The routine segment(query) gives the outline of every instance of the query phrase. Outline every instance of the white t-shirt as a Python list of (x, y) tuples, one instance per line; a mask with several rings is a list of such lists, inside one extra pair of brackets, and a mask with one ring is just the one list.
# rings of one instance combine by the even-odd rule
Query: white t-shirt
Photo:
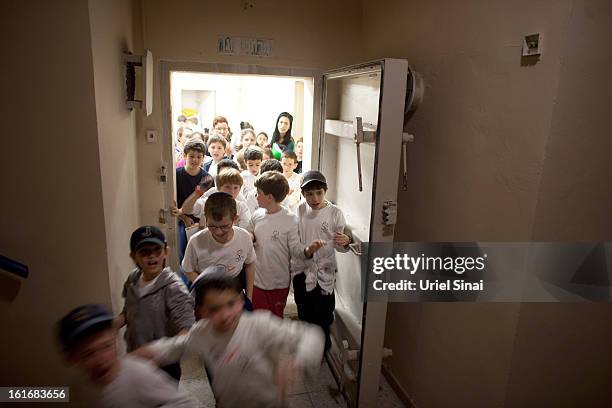
[(139, 297), (143, 297), (150, 292), (160, 275), (158, 275), (153, 279), (149, 281), (145, 281), (144, 278), (144, 274), (142, 274), (139, 279), (138, 282), (137, 288)]
[[(218, 192), (217, 188), (218, 187), (214, 186), (205, 192), (201, 198), (206, 197), (206, 198), (213, 194), (213, 193)], [(245, 196), (241, 193), (243, 192), (239, 192), (238, 196), (236, 197), (236, 201), (242, 201), (246, 202)]]
[(195, 234), (188, 242), (182, 264), (184, 271), (189, 272), (196, 272), (200, 273), (209, 266), (220, 265), (227, 266), (229, 275), (233, 277), (238, 276), (242, 269), (244, 264), (249, 264), (255, 262), (256, 257), (251, 236), (249, 232), (239, 227), (233, 226), (233, 238), (228, 242), (223, 244), (216, 241), (208, 229), (205, 229)]
[(348, 252), (348, 247), (336, 247), (333, 240), (336, 232), (343, 232), (346, 222), (341, 210), (327, 200), (325, 207), (319, 210), (314, 210), (304, 201), (298, 206), (297, 211), (300, 239), (302, 243), (309, 243), (316, 238), (325, 241), (325, 245), (316, 252), (311, 259), (305, 261), (297, 259), (292, 261), (292, 270), (294, 274), (306, 272), (306, 291), (312, 291), (318, 283), (328, 295), (333, 291), (335, 283), (336, 259), (334, 249), (343, 252)]
[(213, 161), (210, 166), (208, 172), (213, 178), (216, 177), (218, 170), (218, 162), (216, 163)]
[(258, 190), (255, 189), (248, 191), (245, 196), (247, 205), (251, 214), (255, 214), (254, 213), (259, 207), (257, 200), (257, 191)]
[(301, 322), (278, 318), (267, 311), (258, 310), (254, 312), (243, 312), (234, 333), (224, 334), (216, 332), (209, 320), (201, 320), (194, 325), (187, 335), (161, 339), (151, 344), (151, 348), (159, 364), (168, 364), (178, 361), (184, 353), (199, 356), (204, 360), (213, 380), (211, 385), (219, 406), (226, 408), (258, 408), (283, 406), (274, 379), (276, 371), (276, 364), (280, 356), (290, 356), (309, 373), (319, 369), (323, 353), (324, 340), (321, 328)]
[(283, 200), (282, 205), (287, 207), (291, 213), (295, 214), (297, 210), (297, 206), (299, 205), (301, 198), (301, 191), (300, 184), (301, 178), (299, 174), (293, 172), (291, 177), (286, 177), (290, 188), (290, 194)]
[[(245, 200), (240, 201), (238, 196), (235, 201), (236, 201), (237, 213), (237, 220), (236, 225), (242, 228), (247, 229), (249, 228), (249, 222), (251, 217), (251, 213), (249, 210)], [(200, 225), (204, 226), (206, 225), (205, 210), (205, 203), (209, 196), (204, 195), (198, 199), (194, 205), (193, 212), (194, 216), (200, 219)]]
[(283, 206), (280, 211), (270, 215), (264, 208), (258, 209), (251, 218), (251, 230), (255, 237), (255, 251), (257, 255), (255, 278), (255, 286), (265, 290), (289, 288), (291, 276), (290, 267), (290, 260), (294, 258), (305, 259), (304, 251), (305, 245), (300, 242), (297, 217), (289, 212)]
[(254, 189), (255, 189), (254, 183), (255, 183), (257, 177), (252, 174), (249, 170), (245, 170), (241, 172), (241, 175), (243, 179), (243, 190), (245, 193)]
[(114, 408), (122, 408), (126, 407), (137, 408), (170, 407), (193, 408), (197, 404), (184, 393), (178, 390), (178, 385), (172, 378), (148, 361), (129, 355), (127, 355), (120, 360), (120, 370), (117, 378), (103, 388), (100, 402), (103, 407)]

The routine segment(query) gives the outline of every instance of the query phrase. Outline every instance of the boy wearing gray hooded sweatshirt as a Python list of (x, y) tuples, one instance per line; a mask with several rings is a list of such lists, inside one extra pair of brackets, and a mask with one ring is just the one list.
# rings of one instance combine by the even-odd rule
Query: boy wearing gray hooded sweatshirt
[[(130, 240), (130, 255), (136, 266), (125, 282), (122, 295), (125, 299), (124, 309), (116, 319), (116, 327), (127, 325), (125, 336), (128, 353), (152, 341), (160, 338), (186, 334), (195, 322), (193, 300), (189, 295), (184, 284), (170, 268), (165, 266), (168, 253), (168, 248), (163, 232), (154, 226), (143, 226), (134, 231)], [(178, 381), (181, 374), (180, 363), (176, 363), (161, 368)]]

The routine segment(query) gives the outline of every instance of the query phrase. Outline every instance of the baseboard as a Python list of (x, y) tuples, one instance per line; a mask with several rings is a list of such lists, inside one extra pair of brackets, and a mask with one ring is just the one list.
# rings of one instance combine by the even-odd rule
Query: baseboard
[(410, 398), (407, 392), (399, 383), (397, 379), (389, 369), (383, 364), (382, 367), (382, 372), (385, 378), (391, 387), (398, 397), (406, 407), (411, 408), (417, 408), (413, 401)]

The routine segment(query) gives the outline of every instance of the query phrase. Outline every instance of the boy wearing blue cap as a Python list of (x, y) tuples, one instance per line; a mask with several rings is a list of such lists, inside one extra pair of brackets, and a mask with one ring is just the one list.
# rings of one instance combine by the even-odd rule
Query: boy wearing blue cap
[[(134, 260), (136, 267), (126, 280), (122, 294), (125, 299), (125, 306), (116, 321), (118, 327), (128, 324), (125, 334), (128, 353), (152, 341), (163, 337), (186, 333), (195, 322), (192, 299), (189, 295), (185, 286), (178, 277), (166, 264), (168, 249), (164, 234), (155, 226), (143, 226), (134, 231), (130, 240), (130, 256)], [(178, 381), (181, 373), (180, 364), (176, 363), (162, 368)]]
[(118, 358), (116, 344), (117, 331), (113, 324), (113, 315), (105, 306), (92, 304), (78, 307), (62, 318), (58, 325), (58, 335), (66, 360), (76, 365), (89, 375), (90, 379), (102, 389), (100, 401), (104, 407), (193, 407), (193, 402), (183, 393), (177, 390), (175, 382), (166, 374), (147, 361), (133, 356)]

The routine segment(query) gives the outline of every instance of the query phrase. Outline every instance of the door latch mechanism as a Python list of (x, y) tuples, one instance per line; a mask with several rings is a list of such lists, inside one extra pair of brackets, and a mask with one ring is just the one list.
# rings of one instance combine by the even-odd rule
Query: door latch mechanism
[(397, 221), (397, 202), (389, 200), (383, 203), (383, 221), (384, 225), (395, 225)]

